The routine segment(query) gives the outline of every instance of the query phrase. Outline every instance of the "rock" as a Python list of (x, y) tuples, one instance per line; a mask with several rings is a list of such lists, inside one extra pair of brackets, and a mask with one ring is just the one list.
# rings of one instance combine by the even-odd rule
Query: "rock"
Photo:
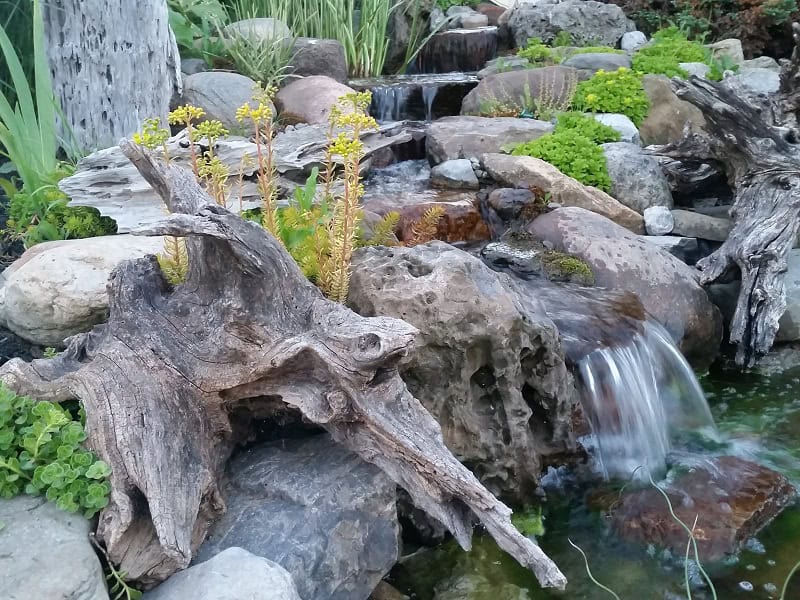
[(181, 60), (181, 73), (186, 76), (208, 71), (208, 65), (203, 59), (195, 58), (187, 58)]
[(780, 88), (780, 76), (779, 72), (772, 69), (760, 68), (741, 68), (738, 73), (725, 78), (725, 83), (728, 85), (740, 86), (748, 92), (756, 94), (772, 95), (778, 92)]
[(780, 66), (775, 59), (769, 56), (761, 56), (756, 58), (745, 60), (741, 63), (740, 69), (749, 69), (753, 68), (764, 69), (769, 69), (780, 73)]
[(295, 81), (282, 88), (275, 97), (275, 102), (280, 118), (287, 124), (307, 123), (312, 124), (327, 124), (330, 111), (345, 94), (354, 93), (353, 89), (329, 77), (317, 75), (303, 78)]
[(257, 43), (263, 43), (268, 44), (274, 41), (291, 39), (293, 35), (289, 27), (282, 20), (271, 18), (252, 18), (234, 22), (227, 25), (224, 29), (225, 36), (230, 38), (239, 37), (247, 38)]
[(0, 500), (0, 521), (4, 526), (0, 532), (0, 588), (4, 600), (108, 600), (104, 574), (99, 560), (89, 540), (91, 524), (81, 516), (63, 511), (41, 497), (20, 496), (15, 498)]
[(667, 329), (689, 360), (699, 364), (710, 365), (719, 347), (722, 334), (722, 325), (719, 311), (709, 300), (705, 291), (698, 283), (696, 271), (665, 251), (622, 228), (606, 218), (577, 207), (566, 207), (541, 215), (528, 226), (528, 231), (543, 241), (553, 243), (556, 249), (578, 257), (588, 264), (594, 273), (597, 286), (636, 293), (647, 312)]
[(118, 235), (72, 240), (47, 242), (35, 245), (3, 273), (5, 282), (0, 291), (0, 316), (10, 330), (22, 338), (43, 346), (62, 347), (64, 338), (87, 330), (106, 319), (108, 307), (106, 284), (113, 269), (121, 262), (161, 252), (163, 248), (163, 238), (139, 237), (127, 235)]
[(480, 13), (487, 16), (489, 26), (495, 26), (499, 25), (500, 18), (507, 10), (505, 7), (496, 5), (495, 4), (483, 2), (479, 4), (475, 7), (475, 10)]
[(621, 49), (627, 52), (633, 52), (644, 46), (648, 41), (647, 37), (642, 31), (629, 31), (624, 33), (620, 41), (620, 45)]
[(229, 131), (240, 131), (244, 126), (235, 119), (237, 109), (243, 105), (251, 102), (256, 84), (252, 79), (237, 73), (217, 71), (209, 71), (190, 75), (183, 80), (182, 104), (188, 104), (202, 108), (205, 112), (205, 118), (209, 120), (220, 120)]
[(631, 68), (631, 58), (627, 54), (607, 53), (580, 53), (572, 56), (563, 62), (563, 66), (571, 67), (576, 69), (592, 71), (593, 73), (599, 70), (614, 71), (621, 67), (627, 68)]
[(229, 547), (239, 547), (278, 564), (291, 574), (301, 599), (365, 600), (378, 583), (397, 561), (399, 546), (399, 529), (396, 513), (396, 488), (394, 483), (376, 467), (367, 463), (334, 442), (327, 434), (302, 439), (288, 439), (250, 449), (231, 460), (228, 468), (229, 482), (224, 492), (228, 512), (212, 527), (208, 538), (198, 551), (197, 561), (204, 561)]
[[(697, 517), (695, 536), (701, 561), (719, 561), (736, 552), (740, 545), (753, 536), (773, 519), (794, 498), (795, 490), (784, 476), (765, 467), (737, 457), (724, 456), (717, 458), (709, 458), (661, 486), (669, 497), (676, 516), (691, 527)], [(659, 491), (651, 487), (641, 490), (624, 492), (612, 515), (611, 525), (623, 539), (666, 547), (682, 557), (686, 551), (687, 533), (672, 517), (667, 505)]]
[(475, 14), (475, 12), (471, 7), (456, 5), (454, 6), (450, 6), (445, 12), (445, 16), (451, 20), (451, 28), (455, 29), (461, 27), (461, 18), (467, 15)]
[(524, 293), (509, 276), (492, 271), (477, 258), (438, 241), (410, 248), (368, 247), (355, 252), (348, 304), (364, 316), (384, 315), (403, 319), (420, 329), (414, 353), (400, 371), (410, 390), (441, 423), (445, 443), (491, 491), (522, 500), (532, 498), (545, 457), (569, 451), (573, 446), (570, 422), (574, 395), (572, 379), (565, 366), (558, 331), (535, 295)]
[(572, 97), (579, 78), (578, 71), (570, 67), (553, 66), (540, 68), (497, 73), (481, 80), (478, 85), (467, 94), (462, 102), (461, 114), (485, 116), (508, 115), (510, 111), (515, 116), (523, 110), (535, 111), (534, 102), (542, 98), (546, 98), (549, 106), (555, 110), (566, 110)]
[(498, 73), (505, 72), (531, 69), (533, 66), (527, 59), (515, 56), (503, 57), (496, 58), (487, 62), (484, 68), (477, 72), (477, 76), (479, 80)]
[(489, 19), (486, 15), (475, 13), (463, 15), (460, 20), (461, 28), (466, 29), (477, 29), (483, 27), (487, 27), (489, 24)]
[(445, 161), (432, 168), (431, 173), (431, 184), (437, 187), (457, 189), (479, 189), (479, 182), (473, 170), (472, 164), (469, 159), (457, 159)]
[(533, 3), (520, 3), (513, 10), (507, 23), (517, 47), (524, 48), (529, 38), (536, 37), (549, 44), (560, 31), (565, 31), (571, 35), (572, 42), (577, 45), (599, 45), (616, 47), (623, 35), (635, 28), (619, 6), (599, 2), (592, 0), (567, 0), (554, 4), (541, 2)]
[(679, 63), (679, 67), (685, 71), (689, 76), (693, 75), (702, 78), (706, 78), (711, 68), (708, 64), (699, 62), (689, 62), (687, 63)]
[(705, 46), (710, 49), (713, 57), (719, 59), (727, 58), (733, 65), (740, 66), (744, 61), (744, 55), (741, 41), (737, 39), (732, 38), (718, 41), (709, 45)]
[(304, 76), (325, 75), (341, 83), (346, 84), (348, 80), (348, 71), (344, 48), (339, 40), (308, 38), (302, 37), (295, 40), (293, 57), (288, 72), (293, 75)]
[(301, 600), (290, 574), (278, 564), (237, 547), (230, 547), (211, 558), (174, 575), (165, 582), (143, 596), (143, 600)]
[(533, 157), (496, 154), (487, 154), (482, 157), (482, 166), (496, 182), (508, 187), (537, 188), (549, 194), (552, 201), (563, 206), (577, 206), (601, 214), (636, 233), (644, 233), (644, 222), (642, 216), (607, 194), (596, 188), (584, 185), (560, 172), (557, 168), (542, 160)]
[(642, 214), (646, 208), (655, 206), (673, 207), (673, 200), (669, 184), (657, 160), (653, 157), (643, 153), (640, 146), (623, 142), (602, 144), (611, 181), (611, 195), (624, 205)]
[(536, 139), (552, 131), (554, 127), (551, 123), (529, 119), (520, 119), (508, 117), (487, 118), (483, 117), (454, 116), (440, 119), (431, 124), (428, 130), (426, 145), (427, 156), (432, 166), (447, 160), (478, 157), (487, 152), (499, 152), (503, 146), (521, 143)]
[(701, 112), (694, 106), (678, 98), (671, 89), (669, 80), (666, 76), (647, 74), (642, 79), (644, 89), (650, 101), (650, 109), (648, 115), (639, 128), (642, 142), (645, 146), (654, 144), (659, 145), (680, 141), (683, 136), (684, 129), (687, 125), (690, 131), (695, 132), (705, 127), (705, 120)]
[(605, 113), (597, 113), (592, 115), (594, 119), (614, 129), (620, 133), (620, 141), (634, 144), (641, 145), (641, 140), (638, 129), (628, 116), (623, 114)]
[[(641, 238), (646, 242), (657, 245), (688, 265), (694, 265), (701, 256), (701, 252), (697, 239), (667, 235), (648, 235)], [(660, 207), (646, 210), (660, 210)]]
[(477, 29), (455, 29), (433, 34), (423, 46), (418, 55), (417, 66), (420, 73), (429, 73), (474, 72), (479, 70), (490, 60), (497, 56), (498, 40), (498, 27), (481, 27)]
[(791, 342), (800, 340), (800, 249), (793, 249), (789, 251), (788, 262), (788, 269), (785, 276), (784, 282), (786, 290), (786, 310), (780, 319), (779, 324), (779, 329), (776, 337), (776, 341), (781, 342)]
[(645, 226), (648, 235), (655, 236), (663, 236), (672, 232), (674, 226), (674, 222), (672, 214), (670, 210), (667, 206), (653, 206), (647, 208), (643, 211)]
[(488, 197), (488, 203), (502, 220), (509, 222), (516, 220), (522, 211), (536, 202), (536, 196), (530, 189), (520, 188), (499, 188), (491, 192)]
[(733, 222), (731, 218), (727, 217), (715, 217), (692, 211), (676, 209), (672, 211), (674, 225), (672, 233), (676, 235), (691, 237), (720, 242), (722, 242), (726, 240), (733, 226)]

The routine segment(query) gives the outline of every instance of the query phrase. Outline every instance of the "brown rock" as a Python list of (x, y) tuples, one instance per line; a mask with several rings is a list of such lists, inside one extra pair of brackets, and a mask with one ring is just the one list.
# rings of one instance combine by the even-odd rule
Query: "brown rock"
[(284, 123), (289, 124), (305, 123), (314, 124), (327, 124), (331, 108), (336, 105), (340, 98), (355, 91), (353, 89), (336, 81), (330, 77), (317, 75), (299, 79), (282, 88), (275, 97), (275, 103), (279, 116)]
[(345, 52), (342, 44), (338, 40), (309, 38), (302, 37), (295, 39), (294, 54), (288, 71), (293, 75), (304, 76), (325, 75), (341, 83), (346, 83), (348, 79), (348, 73)]
[(642, 216), (599, 189), (584, 185), (572, 178), (560, 172), (557, 168), (542, 160), (532, 157), (497, 154), (487, 154), (482, 157), (483, 167), (496, 182), (509, 187), (524, 188), (538, 188), (550, 194), (550, 200), (563, 206), (573, 206), (583, 208), (599, 214), (636, 233), (644, 233), (644, 222)]
[(665, 144), (678, 141), (683, 137), (684, 128), (688, 125), (691, 132), (705, 127), (705, 120), (701, 112), (691, 104), (678, 98), (672, 90), (667, 76), (649, 74), (644, 76), (642, 82), (651, 106), (647, 117), (641, 125), (639, 131), (643, 145), (660, 144)]
[[(678, 478), (665, 489), (677, 517), (691, 528), (697, 518), (694, 534), (702, 561), (715, 561), (735, 552), (740, 544), (754, 535), (780, 513), (795, 495), (795, 490), (784, 476), (763, 466), (735, 457), (726, 456), (709, 460), (707, 465), (695, 468)], [(612, 517), (612, 525), (619, 534), (628, 540), (667, 547), (681, 555), (685, 554), (688, 538), (687, 533), (671, 516), (665, 500), (658, 490), (649, 488), (624, 494)]]
[(498, 26), (500, 17), (506, 12), (506, 8), (489, 3), (480, 3), (475, 8), (476, 11), (488, 17), (488, 24), (491, 26)]

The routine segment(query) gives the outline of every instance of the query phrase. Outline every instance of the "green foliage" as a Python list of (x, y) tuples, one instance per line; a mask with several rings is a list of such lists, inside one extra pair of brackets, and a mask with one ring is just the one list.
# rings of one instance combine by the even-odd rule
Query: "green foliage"
[(201, 58), (210, 64), (215, 56), (219, 56), (223, 50), (222, 42), (216, 32), (227, 20), (226, 10), (218, 0), (168, 0), (170, 26), (174, 34), (182, 56)]
[(287, 70), (295, 55), (294, 46), (294, 41), (277, 38), (262, 38), (245, 34), (238, 34), (229, 37), (223, 43), (223, 54), (231, 60), (237, 72), (269, 86), (276, 86), (288, 75)]
[(0, 497), (11, 498), (23, 492), (30, 495), (43, 495), (62, 509), (71, 512), (81, 511), (89, 519), (107, 505), (110, 488), (107, 478), (111, 469), (91, 452), (80, 448), (86, 437), (82, 424), (72, 418), (71, 414), (57, 404), (17, 396), (4, 385), (0, 385)]
[(687, 77), (687, 73), (678, 65), (682, 63), (697, 62), (709, 64), (711, 57), (710, 52), (701, 43), (694, 41), (689, 41), (683, 32), (676, 27), (671, 27), (653, 34), (653, 44), (642, 47), (633, 57), (632, 66), (635, 71), (642, 73), (663, 74), (669, 76)]
[(527, 59), (533, 66), (542, 66), (553, 62), (553, 53), (551, 49), (543, 43), (540, 38), (530, 38), (525, 48), (519, 50), (517, 54), (519, 57)]
[(608, 72), (601, 70), (588, 80), (578, 84), (573, 104), (578, 109), (589, 112), (618, 113), (627, 115), (638, 128), (649, 112), (649, 100), (642, 85), (641, 76), (634, 71), (621, 67), (615, 71)]
[(585, 46), (587, 47), (576, 48), (570, 52), (570, 55), (596, 53), (621, 54), (625, 54), (624, 51), (606, 46)]
[(436, 6), (445, 11), (450, 8), (454, 6), (463, 6), (474, 7), (478, 5), (481, 0), (436, 0)]
[(573, 131), (593, 141), (594, 143), (599, 144), (610, 142), (618, 142), (621, 137), (619, 132), (611, 127), (600, 122), (590, 116), (577, 112), (568, 112), (559, 114), (554, 132)]
[(605, 157), (602, 148), (588, 138), (572, 130), (567, 130), (557, 133), (549, 134), (532, 141), (516, 146), (511, 153), (516, 156), (530, 156), (539, 158), (553, 165), (563, 173), (587, 185), (593, 186), (608, 192), (611, 184)]
[(567, 47), (572, 45), (572, 35), (568, 31), (562, 30), (556, 34), (551, 42), (551, 47)]
[(523, 511), (513, 513), (511, 519), (512, 524), (517, 528), (522, 535), (527, 536), (543, 536), (545, 533), (541, 506), (536, 509), (527, 509)]
[(710, 80), (715, 81), (720, 81), (723, 79), (725, 71), (738, 71), (739, 66), (727, 55), (722, 55), (710, 58), (710, 69), (706, 77)]
[[(10, 37), (12, 46), (16, 51), (21, 61), (21, 67), (30, 86), (33, 82), (33, 73), (34, 69), (33, 60), (32, 12), (33, 4), (28, 0), (0, 0), (0, 26)], [(17, 99), (15, 89), (8, 66), (5, 61), (0, 60), (0, 94), (5, 94), (9, 103), (13, 106)]]
[(579, 282), (583, 285), (592, 286), (595, 282), (594, 274), (587, 262), (577, 257), (557, 251), (545, 251), (540, 257), (543, 268), (549, 279), (556, 281), (566, 281)]
[(370, 238), (361, 242), (366, 246), (378, 246), (376, 245), (390, 246), (397, 245), (397, 241), (395, 235), (395, 231), (399, 223), (401, 215), (396, 211), (391, 211), (384, 216), (372, 229), (372, 234)]

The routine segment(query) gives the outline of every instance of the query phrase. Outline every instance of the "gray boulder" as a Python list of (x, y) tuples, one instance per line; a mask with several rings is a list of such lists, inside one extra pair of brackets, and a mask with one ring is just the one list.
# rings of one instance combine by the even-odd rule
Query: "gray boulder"
[(694, 265), (701, 256), (701, 250), (697, 239), (677, 236), (665, 235), (648, 235), (642, 237), (646, 242), (656, 245), (665, 250), (688, 265)]
[(431, 184), (438, 187), (457, 189), (479, 189), (480, 185), (477, 177), (473, 169), (472, 162), (468, 159), (457, 159), (445, 161), (432, 168), (431, 173)]
[(717, 353), (722, 335), (722, 323), (719, 311), (709, 300), (705, 290), (698, 284), (696, 271), (663, 250), (601, 216), (579, 208), (558, 208), (537, 218), (528, 226), (528, 231), (543, 241), (553, 244), (556, 249), (579, 257), (592, 268), (597, 286), (636, 293), (647, 312), (667, 329), (689, 360), (699, 365), (708, 365)]
[(623, 114), (605, 113), (597, 113), (592, 115), (595, 120), (614, 129), (620, 133), (620, 141), (634, 144), (641, 145), (641, 140), (639, 130), (628, 116)]
[(679, 63), (679, 67), (683, 69), (689, 76), (693, 75), (702, 78), (706, 78), (711, 68), (708, 64), (699, 62), (690, 62), (688, 63)]
[(755, 58), (743, 61), (741, 65), (741, 69), (758, 68), (769, 69), (780, 73), (780, 65), (774, 58), (767, 56), (761, 56)]
[(655, 206), (646, 208), (643, 212), (645, 227), (648, 235), (655, 236), (662, 236), (671, 233), (674, 226), (674, 222), (672, 214), (669, 208), (665, 206)]
[(207, 560), (227, 548), (238, 547), (277, 563), (292, 575), (301, 598), (305, 600), (365, 600), (397, 561), (399, 548), (399, 529), (396, 512), (396, 485), (376, 467), (367, 463), (337, 444), (326, 434), (304, 439), (285, 440), (251, 449), (232, 460), (228, 468), (229, 482), (224, 492), (228, 512), (212, 527), (208, 538), (198, 551), (197, 561)]
[(236, 110), (243, 105), (251, 102), (256, 84), (252, 79), (237, 73), (217, 71), (207, 71), (190, 75), (183, 80), (182, 103), (196, 106), (204, 110), (206, 120), (220, 120), (226, 128), (234, 132), (242, 129), (243, 125), (236, 120)]
[(143, 600), (301, 600), (291, 576), (285, 569), (270, 560), (254, 555), (242, 548), (232, 547), (221, 552), (212, 558), (174, 575), (165, 582), (143, 596)]
[(104, 574), (99, 560), (89, 540), (91, 524), (81, 516), (63, 511), (41, 497), (20, 496), (9, 500), (0, 500), (0, 521), (4, 526), (0, 532), (0, 595), (5, 600), (108, 600)]
[(508, 21), (508, 26), (517, 47), (525, 47), (529, 38), (535, 37), (540, 38), (545, 42), (550, 42), (560, 31), (566, 31), (571, 35), (573, 43), (579, 45), (595, 45), (616, 46), (626, 32), (635, 30), (633, 22), (627, 19), (622, 9), (618, 6), (590, 0), (566, 0), (559, 3), (519, 3), (513, 10)]
[(683, 236), (696, 238), (713, 241), (722, 242), (726, 240), (733, 226), (733, 222), (730, 217), (720, 216), (715, 217), (697, 212), (686, 210), (677, 209), (672, 211), (673, 220), (674, 224), (672, 233)]
[(633, 52), (644, 46), (648, 41), (647, 37), (642, 31), (629, 31), (624, 33), (620, 41), (620, 45), (621, 49), (627, 52)]
[(643, 153), (638, 145), (622, 142), (601, 144), (606, 157), (611, 184), (611, 195), (624, 205), (642, 214), (645, 209), (655, 206), (673, 207), (673, 200), (669, 184), (657, 160), (653, 157)]
[(512, 56), (510, 57), (501, 57), (488, 61), (483, 69), (479, 70), (477, 74), (478, 79), (483, 79), (487, 77), (501, 72), (505, 72), (529, 69), (534, 66), (527, 59), (520, 57)]
[(718, 59), (726, 58), (735, 65), (741, 65), (744, 61), (743, 47), (740, 40), (733, 38), (728, 38), (707, 45), (713, 56)]
[(739, 86), (745, 90), (748, 94), (761, 94), (769, 96), (778, 92), (780, 88), (780, 72), (767, 68), (741, 68), (739, 72), (726, 78), (725, 83), (730, 86)]
[(478, 157), (485, 153), (499, 152), (503, 146), (521, 143), (533, 140), (553, 131), (553, 125), (548, 122), (508, 117), (491, 118), (467, 116), (454, 116), (440, 119), (430, 125), (426, 140), (426, 149), (429, 161), (434, 165), (447, 160)]
[(348, 83), (348, 71), (344, 48), (339, 40), (308, 38), (303, 37), (295, 39), (294, 54), (288, 69), (288, 73), (299, 76), (325, 75), (341, 83)]
[(464, 29), (476, 29), (489, 26), (489, 18), (485, 15), (473, 12), (473, 13), (462, 15), (460, 19), (460, 26)]
[(537, 297), (521, 290), (509, 276), (492, 271), (480, 259), (439, 241), (410, 248), (369, 247), (357, 251), (353, 259), (353, 271), (348, 302), (352, 308), (364, 316), (385, 315), (404, 319), (420, 330), (414, 353), (400, 371), (410, 390), (441, 423), (445, 443), (491, 491), (521, 500), (532, 499), (545, 457), (572, 449), (571, 413), (574, 400), (572, 379), (566, 368), (558, 331)]
[(259, 43), (271, 43), (275, 41), (292, 38), (292, 32), (288, 26), (281, 20), (272, 18), (252, 18), (230, 23), (223, 29), (227, 38), (244, 37)]
[(187, 58), (181, 60), (181, 71), (184, 76), (192, 75), (198, 73), (208, 71), (208, 65), (203, 59), (195, 58)]
[(594, 72), (599, 70), (612, 71), (616, 70), (621, 67), (627, 68), (631, 68), (631, 60), (630, 56), (626, 54), (608, 53), (580, 53), (572, 56), (562, 63), (562, 65), (581, 70), (586, 70)]

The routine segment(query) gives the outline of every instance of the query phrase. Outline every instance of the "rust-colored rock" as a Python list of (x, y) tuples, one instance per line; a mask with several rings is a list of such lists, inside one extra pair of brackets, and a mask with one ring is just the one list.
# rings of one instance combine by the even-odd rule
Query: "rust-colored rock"
[[(708, 464), (694, 469), (676, 479), (666, 490), (676, 515), (691, 528), (697, 516), (694, 532), (701, 560), (713, 561), (735, 552), (739, 545), (754, 535), (780, 513), (795, 495), (795, 490), (784, 476), (763, 466), (733, 456), (726, 456), (709, 460)], [(671, 516), (665, 500), (658, 490), (650, 488), (624, 494), (618, 507), (613, 512), (612, 525), (619, 535), (628, 540), (667, 547), (682, 555), (686, 550), (688, 537), (685, 531)]]

